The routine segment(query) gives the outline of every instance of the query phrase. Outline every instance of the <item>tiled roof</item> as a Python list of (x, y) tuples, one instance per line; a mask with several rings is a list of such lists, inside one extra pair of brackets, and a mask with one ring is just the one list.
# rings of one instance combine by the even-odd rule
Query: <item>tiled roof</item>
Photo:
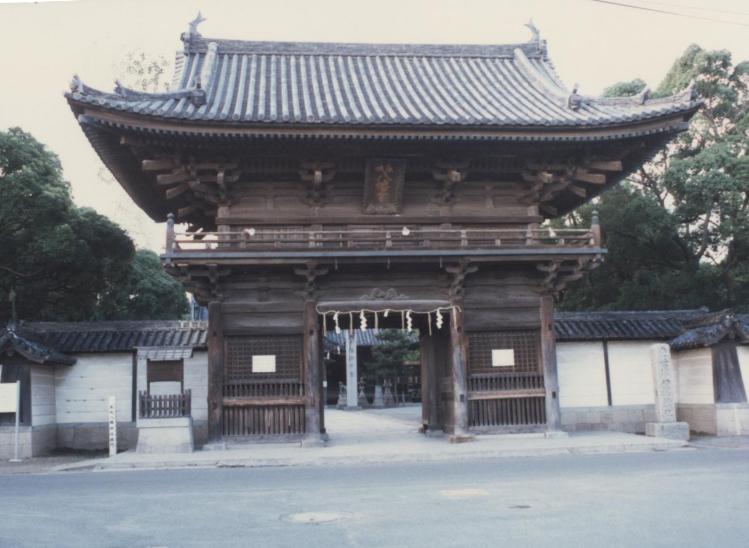
[(60, 352), (71, 353), (104, 352), (120, 352), (131, 351), (138, 347), (181, 347), (206, 348), (207, 322), (166, 321), (118, 321), (104, 322), (26, 322), (20, 325), (18, 331)]
[(749, 315), (735, 315), (727, 311), (711, 314), (692, 322), (687, 323), (683, 332), (670, 343), (672, 350), (684, 350), (715, 345), (728, 337), (741, 343), (749, 343)]
[(623, 98), (589, 98), (563, 86), (547, 56), (545, 42), (537, 39), (523, 44), (487, 46), (255, 42), (212, 39), (189, 33), (183, 35), (184, 53), (178, 55), (174, 80), (175, 88), (169, 93), (144, 93), (117, 86), (115, 93), (105, 93), (89, 87), (76, 78), (67, 97), (74, 103), (91, 105), (153, 118), (231, 124), (374, 126), (453, 126), (495, 128), (569, 128), (626, 124), (695, 110), (700, 103), (690, 90), (669, 98), (649, 99), (646, 94)]
[(76, 360), (23, 335), (18, 332), (14, 326), (9, 326), (0, 332), (0, 354), (7, 353), (12, 354), (16, 353), (37, 364), (50, 365), (60, 364), (65, 365), (70, 365), (74, 364)]
[(674, 338), (683, 331), (685, 323), (705, 315), (707, 309), (656, 311), (614, 311), (592, 312), (556, 312), (555, 317), (555, 332), (558, 341), (591, 340), (668, 340)]

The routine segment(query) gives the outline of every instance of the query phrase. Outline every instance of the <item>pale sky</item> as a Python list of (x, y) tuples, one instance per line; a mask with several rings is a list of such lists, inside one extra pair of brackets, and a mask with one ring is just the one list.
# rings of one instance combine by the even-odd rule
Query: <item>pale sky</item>
[(102, 165), (85, 138), (62, 96), (75, 73), (87, 84), (111, 92), (126, 52), (136, 50), (170, 59), (181, 46), (179, 36), (200, 9), (207, 20), (199, 27), (203, 36), (255, 40), (426, 43), (509, 43), (529, 40), (531, 34), (524, 25), (531, 17), (549, 46), (550, 57), (567, 86), (579, 82), (581, 93), (593, 95), (614, 82), (640, 77), (655, 88), (675, 60), (691, 42), (709, 49), (729, 49), (737, 62), (749, 58), (749, 4), (743, 0), (618, 0), (625, 3), (719, 20), (708, 21), (616, 6), (588, 0), (239, 0), (133, 0), (6, 4), (0, 0), (0, 130), (20, 125), (60, 156), (67, 179), (71, 182), (77, 205), (92, 207), (123, 226), (139, 246), (162, 251), (164, 231), (137, 208), (117, 183), (108, 182), (99, 176)]

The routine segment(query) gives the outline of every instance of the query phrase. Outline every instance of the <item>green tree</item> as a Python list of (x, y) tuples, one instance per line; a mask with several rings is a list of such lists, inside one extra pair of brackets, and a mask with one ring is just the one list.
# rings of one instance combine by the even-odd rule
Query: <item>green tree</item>
[[(174, 317), (182, 316), (187, 307), (184, 292), (180, 297), (175, 295), (173, 281), (162, 271), (155, 272), (152, 268), (154, 258), (134, 260), (134, 246), (127, 234), (110, 220), (90, 209), (76, 207), (71, 198), (69, 183), (64, 180), (59, 159), (29, 134), (16, 127), (0, 134), (0, 225), (3, 229), (0, 251), (0, 321), (7, 322), (11, 317), (10, 293), (15, 292), (18, 318), (30, 320), (88, 320), (98, 318), (164, 317), (165, 309)], [(123, 302), (119, 296), (125, 287), (131, 288), (130, 294), (147, 296), (128, 301), (127, 305), (115, 306), (110, 303)], [(160, 299), (155, 296), (158, 291), (163, 291)], [(150, 311), (145, 303), (152, 303)]]
[(377, 334), (379, 344), (372, 347), (372, 359), (363, 362), (364, 374), (376, 383), (383, 379), (397, 376), (404, 362), (418, 360), (419, 354), (419, 342), (410, 333), (397, 329), (382, 329)]
[(184, 289), (178, 281), (165, 274), (157, 255), (149, 250), (141, 249), (136, 251), (126, 280), (103, 298), (97, 316), (101, 319), (109, 320), (114, 319), (141, 320), (150, 319), (157, 320), (182, 318), (188, 313), (189, 309)]
[[(573, 224), (589, 223), (591, 208), (598, 208), (608, 254), (602, 267), (567, 291), (560, 304), (567, 309), (594, 308), (629, 309), (690, 307), (704, 305), (714, 309), (729, 307), (740, 309), (749, 309), (749, 144), (749, 62), (734, 64), (728, 51), (707, 51), (692, 45), (674, 64), (654, 94), (665, 95), (678, 92), (692, 84), (704, 99), (704, 107), (694, 116), (689, 130), (680, 135), (648, 163), (631, 175), (625, 184), (603, 195), (597, 203), (581, 208), (564, 221)], [(643, 89), (642, 81), (637, 80), (614, 85), (606, 91), (611, 94), (637, 94)]]

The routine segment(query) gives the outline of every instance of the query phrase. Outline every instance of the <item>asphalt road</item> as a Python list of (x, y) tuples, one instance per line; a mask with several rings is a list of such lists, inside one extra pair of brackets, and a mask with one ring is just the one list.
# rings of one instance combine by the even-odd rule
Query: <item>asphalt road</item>
[(657, 453), (550, 457), (333, 468), (311, 467), (248, 469), (200, 469), (161, 471), (95, 472), (0, 476), (0, 546), (158, 546), (339, 547), (512, 546), (606, 546), (749, 546), (749, 449), (695, 449)]

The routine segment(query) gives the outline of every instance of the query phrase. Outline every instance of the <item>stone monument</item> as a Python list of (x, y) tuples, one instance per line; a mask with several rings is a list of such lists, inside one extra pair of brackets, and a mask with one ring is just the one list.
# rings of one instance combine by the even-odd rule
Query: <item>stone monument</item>
[(347, 388), (345, 384), (339, 381), (339, 386), (338, 397), (336, 407), (338, 409), (345, 409), (347, 406)]
[(681, 440), (689, 440), (689, 425), (685, 422), (678, 422), (676, 414), (676, 391), (673, 366), (671, 361), (670, 346), (661, 343), (650, 346), (650, 354), (653, 373), (655, 396), (655, 408), (656, 422), (646, 423), (646, 435)]

